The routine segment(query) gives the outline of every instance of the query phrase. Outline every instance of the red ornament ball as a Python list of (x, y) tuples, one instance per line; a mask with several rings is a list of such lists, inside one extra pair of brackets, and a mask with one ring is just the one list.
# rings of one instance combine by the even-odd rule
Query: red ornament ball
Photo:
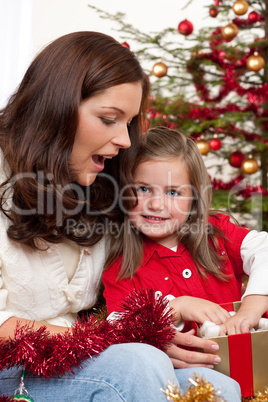
[(252, 22), (253, 23), (260, 21), (261, 17), (256, 11), (251, 11), (253, 12), (249, 13), (248, 18), (248, 20)]
[(178, 28), (179, 33), (185, 36), (186, 36), (190, 35), (193, 31), (193, 25), (189, 20), (185, 19), (179, 23)]
[(229, 159), (229, 163), (232, 167), (239, 168), (240, 168), (242, 163), (245, 158), (245, 155), (240, 151), (236, 151), (232, 153), (231, 152)]
[(220, 139), (216, 137), (212, 139), (211, 139), (209, 143), (210, 149), (214, 150), (215, 151), (220, 149), (222, 144)]
[(212, 6), (209, 11), (210, 16), (214, 18), (216, 18), (219, 12), (219, 9), (216, 7)]
[(128, 43), (124, 41), (124, 42), (121, 43), (122, 46), (127, 48), (130, 49), (130, 47)]

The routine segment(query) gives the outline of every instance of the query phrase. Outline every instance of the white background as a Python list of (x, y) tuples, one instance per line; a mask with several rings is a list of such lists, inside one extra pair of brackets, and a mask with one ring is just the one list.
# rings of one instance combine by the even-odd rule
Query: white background
[[(110, 13), (123, 12), (125, 16), (124, 21), (131, 24), (140, 30), (147, 33), (160, 31), (165, 28), (171, 27), (176, 28), (180, 22), (186, 18), (192, 22), (196, 31), (202, 26), (219, 24), (217, 20), (210, 17), (207, 7), (214, 4), (213, 0), (121, 0), (0, 0), (0, 44), (1, 48), (0, 71), (0, 108), (4, 105), (7, 99), (15, 89), (21, 80), (26, 69), (34, 56), (48, 43), (60, 36), (73, 31), (90, 30), (103, 32), (113, 36), (120, 41), (119, 33), (115, 31), (117, 24), (113, 21), (101, 19), (97, 13), (87, 6), (90, 4)], [(185, 37), (181, 35), (181, 43), (185, 42)], [(184, 7), (189, 3), (191, 4), (186, 8)]]

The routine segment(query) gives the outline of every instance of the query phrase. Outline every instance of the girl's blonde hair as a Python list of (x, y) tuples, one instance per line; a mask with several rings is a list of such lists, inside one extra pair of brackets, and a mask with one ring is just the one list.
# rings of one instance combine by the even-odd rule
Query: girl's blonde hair
[[(222, 271), (223, 257), (217, 254), (218, 237), (223, 235), (217, 228), (207, 222), (210, 215), (216, 215), (216, 212), (210, 211), (212, 196), (212, 192), (211, 183), (206, 168), (199, 150), (195, 142), (178, 131), (164, 127), (156, 127), (149, 130), (147, 134), (143, 137), (131, 169), (133, 174), (140, 163), (151, 160), (162, 158), (166, 159), (175, 157), (179, 158), (184, 162), (188, 172), (190, 184), (193, 192), (193, 199), (190, 214), (186, 223), (182, 226), (178, 232), (178, 242), (185, 245), (192, 257), (200, 273), (204, 276), (206, 271), (211, 273), (222, 279), (226, 279), (226, 275)], [(125, 278), (132, 277), (142, 261), (143, 255), (143, 247), (144, 235), (138, 231), (133, 227), (127, 214), (124, 214), (124, 219), (121, 223), (122, 227), (117, 236), (111, 238), (111, 248), (105, 264), (105, 269), (119, 257), (122, 257), (121, 271), (119, 275), (120, 279)], [(123, 206), (128, 210), (134, 205), (129, 202)], [(135, 189), (131, 188), (132, 196), (136, 193)], [(203, 270), (199, 270), (202, 266)]]

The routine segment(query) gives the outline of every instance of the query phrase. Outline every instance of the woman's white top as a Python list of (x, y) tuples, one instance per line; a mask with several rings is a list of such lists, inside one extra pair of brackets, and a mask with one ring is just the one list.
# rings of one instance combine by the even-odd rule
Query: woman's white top
[[(12, 316), (64, 326), (70, 326), (76, 321), (78, 311), (92, 307), (96, 300), (105, 258), (105, 240), (103, 239), (93, 247), (81, 247), (67, 242), (60, 245), (47, 243), (39, 240), (37, 244), (43, 249), (37, 251), (8, 239), (6, 231), (10, 222), (1, 212), (0, 217), (0, 325)], [(4, 181), (7, 173), (3, 164), (2, 152), (0, 152), (0, 182)]]

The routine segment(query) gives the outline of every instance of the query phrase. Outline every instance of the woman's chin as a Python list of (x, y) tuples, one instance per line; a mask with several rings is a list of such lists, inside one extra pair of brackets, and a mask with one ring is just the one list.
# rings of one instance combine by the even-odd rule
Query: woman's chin
[(98, 173), (85, 173), (87, 174), (82, 174), (78, 175), (77, 180), (76, 180), (78, 184), (85, 187), (90, 185), (95, 181), (97, 174)]

